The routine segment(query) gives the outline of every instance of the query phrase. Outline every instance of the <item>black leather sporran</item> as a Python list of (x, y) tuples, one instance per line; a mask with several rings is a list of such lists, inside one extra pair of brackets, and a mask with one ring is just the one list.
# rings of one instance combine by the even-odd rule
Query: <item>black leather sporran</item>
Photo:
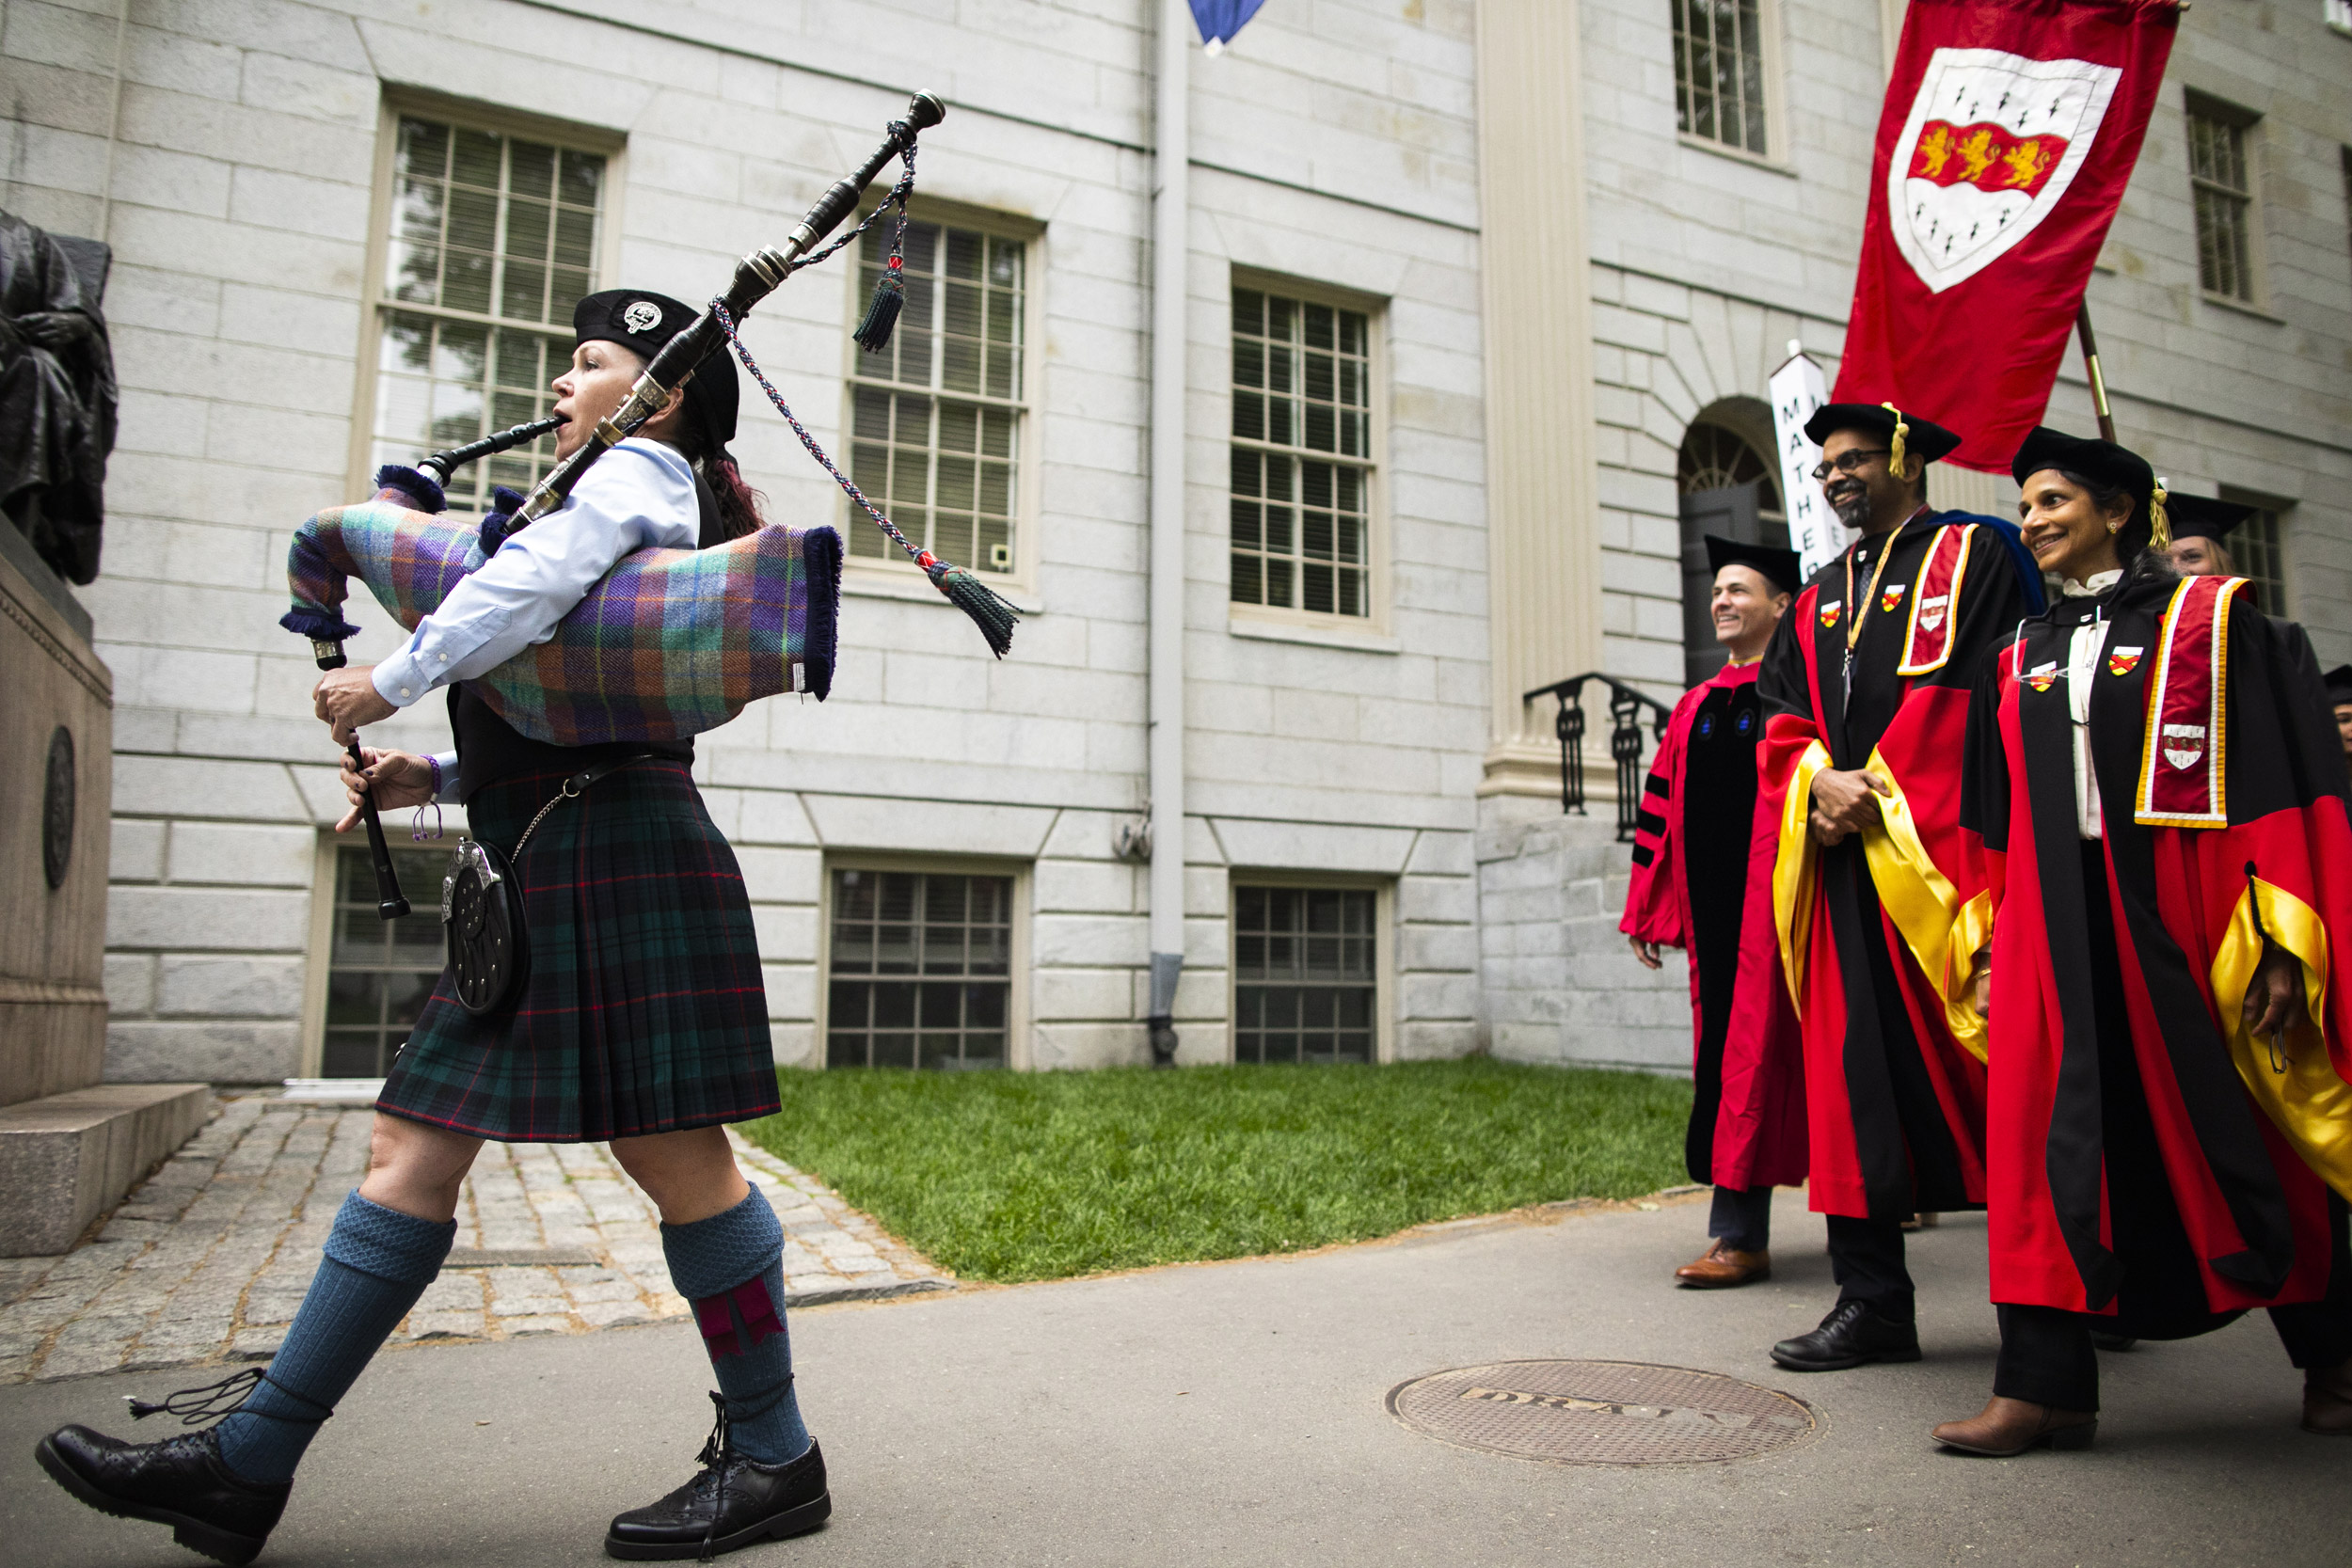
[(511, 860), (492, 846), (462, 836), (444, 879), (441, 911), (450, 980), (456, 1000), (473, 1016), (495, 1014), (515, 1004), (529, 977), (531, 955), (523, 893), (514, 872), (532, 833), (550, 812), (608, 774), (651, 752), (610, 761), (565, 779), (559, 793), (541, 807), (517, 841)]

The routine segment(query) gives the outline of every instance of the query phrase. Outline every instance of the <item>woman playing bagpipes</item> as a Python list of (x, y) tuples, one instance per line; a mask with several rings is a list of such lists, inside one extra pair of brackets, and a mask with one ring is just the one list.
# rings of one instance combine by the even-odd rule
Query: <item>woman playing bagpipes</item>
[[(634, 1559), (698, 1556), (814, 1528), (830, 1512), (823, 1460), (799, 1415), (784, 1323), (783, 1230), (767, 1199), (738, 1172), (724, 1126), (774, 1113), (779, 1103), (758, 954), (742, 875), (691, 778), (691, 739), (563, 746), (526, 736), (474, 689), (477, 679), (539, 642), (631, 551), (709, 547), (762, 526), (725, 447), (736, 430), (736, 367), (714, 354), (662, 412), (591, 467), (563, 506), (509, 535), (379, 666), (333, 670), (317, 684), (314, 705), (342, 745), (355, 730), (445, 690), (457, 745), (442, 757), (368, 750), (342, 773), (357, 822), (363, 789), (380, 810), (453, 799), (465, 804), (473, 839), (504, 847), (530, 837), (507, 869), (521, 887), (531, 961), (510, 1003), (484, 1015), (460, 1005), (456, 970), (447, 971), (390, 1069), (378, 1102), (367, 1177), (339, 1212), (318, 1273), (282, 1347), (234, 1410), (207, 1430), (135, 1447), (72, 1426), (43, 1443), (43, 1465), (93, 1507), (174, 1524), (183, 1543), (232, 1564), (250, 1560), (278, 1519), (303, 1452), (381, 1343), (436, 1276), (452, 1244), (460, 1185), (484, 1141), (601, 1141), (660, 1208), (663, 1246), (677, 1292), (692, 1303), (721, 1385), (719, 1430), (688, 1485), (612, 1520), (607, 1551)], [(652, 356), (699, 313), (661, 293), (622, 289), (580, 300), (571, 368), (555, 381), (560, 460), (612, 415)]]
[(2002, 1334), (1991, 1401), (1979, 1416), (1934, 1428), (1944, 1446), (1981, 1455), (2090, 1446), (2099, 1407), (2093, 1329), (2122, 1338), (2188, 1338), (2265, 1307), (2304, 1382), (2303, 1428), (2315, 1433), (2352, 1434), (2352, 1256), (2346, 1255), (2346, 1196), (2352, 1196), (2352, 999), (2340, 967), (2352, 941), (2352, 831), (2346, 828), (2346, 770), (2306, 634), (2256, 610), (2236, 578), (2176, 576), (2165, 554), (2163, 491), (2148, 462), (2120, 446), (2038, 429), (2016, 456), (2026, 546), (2064, 592), (2046, 612), (2022, 622), (1977, 685), (1968, 728), (1962, 824), (1981, 845), (1988, 893), (1967, 911), (1975, 998), (1989, 1025), (1987, 1156), (1990, 1279)]

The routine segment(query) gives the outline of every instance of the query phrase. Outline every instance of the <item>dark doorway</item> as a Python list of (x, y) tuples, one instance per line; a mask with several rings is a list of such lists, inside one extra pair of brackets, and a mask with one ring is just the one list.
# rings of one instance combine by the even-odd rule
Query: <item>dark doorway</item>
[(1740, 542), (1787, 547), (1788, 534), (1777, 486), (1762, 455), (1738, 433), (1723, 425), (1703, 421), (1692, 425), (1678, 456), (1681, 572), (1686, 685), (1697, 685), (1722, 668), (1728, 657), (1715, 637), (1709, 611), (1712, 583), (1704, 539), (1710, 533)]

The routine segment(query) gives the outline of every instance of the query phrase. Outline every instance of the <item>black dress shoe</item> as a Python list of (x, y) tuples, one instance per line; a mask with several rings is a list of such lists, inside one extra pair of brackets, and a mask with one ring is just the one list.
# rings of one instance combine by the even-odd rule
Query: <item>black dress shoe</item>
[(823, 1458), (816, 1442), (797, 1459), (775, 1465), (761, 1464), (733, 1452), (724, 1414), (698, 1459), (704, 1467), (691, 1481), (650, 1505), (616, 1515), (604, 1544), (609, 1557), (631, 1560), (705, 1559), (770, 1539), (783, 1539), (814, 1529), (828, 1518), (831, 1507)]
[(1769, 1354), (1784, 1369), (1802, 1371), (1825, 1371), (1852, 1368), (1878, 1361), (1910, 1362), (1921, 1359), (1915, 1324), (1896, 1321), (1861, 1301), (1840, 1301), (1814, 1332), (1776, 1343)]
[(239, 1479), (221, 1459), (216, 1428), (209, 1428), (154, 1443), (128, 1444), (79, 1425), (68, 1425), (37, 1444), (36, 1459), (54, 1480), (86, 1504), (107, 1513), (171, 1525), (177, 1543), (235, 1568), (254, 1560), (283, 1513), (292, 1483), (258, 1484)]

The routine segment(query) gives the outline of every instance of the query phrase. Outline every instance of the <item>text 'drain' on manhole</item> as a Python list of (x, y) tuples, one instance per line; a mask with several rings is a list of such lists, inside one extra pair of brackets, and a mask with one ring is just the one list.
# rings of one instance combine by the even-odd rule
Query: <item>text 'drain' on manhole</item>
[(1822, 1428), (1816, 1410), (1791, 1396), (1720, 1374), (1667, 1366), (1589, 1360), (1526, 1360), (1439, 1371), (1401, 1384), (1388, 1393), (1387, 1408), (1403, 1425), (1450, 1444), (1523, 1459), (1557, 1464), (1631, 1465), (1717, 1463), (1747, 1458), (1807, 1442)]

